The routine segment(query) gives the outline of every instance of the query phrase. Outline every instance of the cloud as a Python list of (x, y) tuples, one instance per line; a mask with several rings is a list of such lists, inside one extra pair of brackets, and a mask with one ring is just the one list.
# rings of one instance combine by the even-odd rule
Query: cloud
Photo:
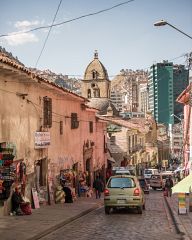
[(25, 28), (25, 30), (31, 27), (40, 25), (40, 22), (38, 20), (32, 21), (31, 22), (26, 20), (22, 21), (17, 21), (14, 25), (17, 29), (24, 30)]
[[(34, 34), (36, 33), (28, 32), (30, 33), (24, 33), (24, 31), (26, 31), (30, 29), (35, 26), (39, 26), (43, 23), (37, 20), (32, 21), (24, 20), (22, 21), (18, 21), (14, 23), (14, 27), (19, 31), (10, 33), (10, 36), (5, 36), (4, 39), (8, 45), (15, 46), (26, 44), (26, 43), (37, 42), (39, 41), (38, 37)], [(21, 32), (21, 34), (14, 35), (14, 33), (19, 33), (17, 32)]]
[(39, 41), (37, 37), (32, 33), (21, 33), (21, 34), (9, 36), (4, 37), (4, 38), (8, 45), (15, 46), (21, 45), (31, 42), (37, 42)]

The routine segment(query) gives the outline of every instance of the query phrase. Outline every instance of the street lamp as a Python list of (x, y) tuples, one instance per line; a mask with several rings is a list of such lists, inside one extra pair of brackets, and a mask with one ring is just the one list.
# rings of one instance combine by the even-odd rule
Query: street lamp
[(173, 28), (177, 30), (178, 31), (191, 39), (192, 39), (192, 37), (189, 35), (185, 33), (176, 27), (164, 20), (161, 20), (159, 21), (155, 23), (154, 22), (154, 26), (163, 26), (168, 25)]

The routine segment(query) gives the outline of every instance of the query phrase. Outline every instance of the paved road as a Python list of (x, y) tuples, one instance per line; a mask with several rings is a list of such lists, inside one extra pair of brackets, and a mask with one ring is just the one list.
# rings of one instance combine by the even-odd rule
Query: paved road
[(88, 214), (68, 224), (54, 232), (40, 239), (42, 240), (58, 240), (62, 239), (69, 240), (102, 240), (106, 239), (113, 240), (141, 240), (158, 240), (162, 239), (171, 240), (181, 239), (179, 235), (177, 235), (175, 231), (170, 218), (163, 199), (161, 191), (151, 191), (149, 195), (146, 195), (146, 209), (142, 215), (137, 214), (136, 211), (131, 210), (127, 211), (122, 211), (113, 212), (109, 215), (105, 215), (103, 207)]

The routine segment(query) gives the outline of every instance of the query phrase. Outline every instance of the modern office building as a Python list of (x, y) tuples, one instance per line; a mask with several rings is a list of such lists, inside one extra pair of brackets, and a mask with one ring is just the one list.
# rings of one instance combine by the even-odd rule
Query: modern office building
[(172, 62), (164, 61), (163, 62), (152, 65), (150, 69), (148, 85), (149, 89), (149, 107), (152, 112), (157, 123), (172, 124), (177, 121), (177, 118), (174, 118), (174, 115), (178, 115), (183, 113), (183, 107), (175, 102), (180, 93), (187, 87), (188, 83), (188, 71), (184, 65), (175, 65), (174, 66)]
[(121, 91), (117, 89), (112, 89), (110, 95), (110, 97), (111, 101), (119, 112), (122, 112), (123, 110), (123, 100), (124, 96), (123, 91)]

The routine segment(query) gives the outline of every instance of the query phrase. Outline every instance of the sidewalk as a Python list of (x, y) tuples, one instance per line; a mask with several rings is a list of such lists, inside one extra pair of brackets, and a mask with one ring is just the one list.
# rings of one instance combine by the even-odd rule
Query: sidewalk
[(192, 212), (189, 212), (189, 205), (188, 201), (189, 199), (187, 197), (187, 214), (178, 214), (178, 201), (177, 194), (173, 194), (171, 198), (169, 197), (165, 197), (165, 201), (166, 201), (171, 212), (171, 214), (172, 216), (177, 229), (177, 232), (183, 234), (183, 239), (188, 240), (192, 240)]
[(33, 209), (32, 215), (16, 216), (6, 216), (0, 217), (0, 235), (2, 240), (35, 240), (39, 239), (39, 237), (44, 235), (77, 218), (103, 205), (103, 198), (99, 199), (82, 197), (71, 203), (56, 204), (49, 206), (42, 206), (38, 209)]

